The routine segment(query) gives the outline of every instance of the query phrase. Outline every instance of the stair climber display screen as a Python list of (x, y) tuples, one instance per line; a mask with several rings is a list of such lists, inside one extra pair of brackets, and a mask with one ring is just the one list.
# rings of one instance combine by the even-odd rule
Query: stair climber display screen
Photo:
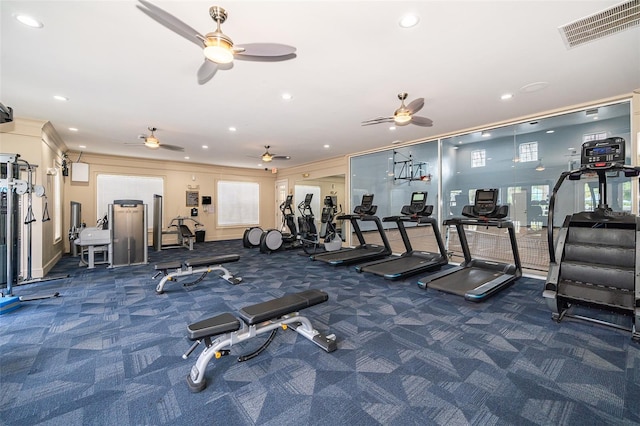
[[(639, 242), (637, 236), (640, 231), (640, 222), (637, 216), (629, 212), (617, 211), (608, 206), (608, 202), (613, 201), (614, 206), (623, 205), (622, 200), (624, 193), (621, 182), (607, 182), (610, 176), (632, 178), (640, 175), (640, 167), (625, 165), (625, 142), (623, 138), (616, 137), (601, 140), (585, 142), (582, 147), (580, 168), (562, 173), (554, 188), (549, 202), (548, 233), (550, 264), (543, 295), (555, 321), (560, 322), (565, 316), (629, 330), (634, 340), (640, 340), (640, 289), (637, 278), (637, 255)], [(592, 177), (597, 174), (599, 200), (595, 209), (568, 214), (554, 237), (553, 216), (556, 208), (558, 192), (565, 179), (578, 180), (584, 177)], [(602, 316), (604, 310), (622, 315)], [(574, 187), (584, 190), (586, 183)], [(608, 191), (612, 193), (612, 200), (608, 200)]]

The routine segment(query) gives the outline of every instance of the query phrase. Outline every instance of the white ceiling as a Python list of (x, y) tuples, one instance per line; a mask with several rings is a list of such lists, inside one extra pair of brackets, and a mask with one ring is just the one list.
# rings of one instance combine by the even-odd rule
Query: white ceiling
[[(231, 70), (219, 70), (212, 80), (200, 86), (195, 75), (204, 58), (198, 47), (139, 11), (137, 1), (0, 1), (0, 102), (13, 108), (15, 117), (50, 120), (71, 150), (244, 167), (285, 167), (391, 145), (392, 141), (412, 141), (585, 102), (621, 95), (640, 88), (640, 26), (569, 50), (564, 45), (557, 27), (619, 3), (615, 1), (286, 1), (151, 1), (203, 34), (216, 29), (207, 11), (212, 4), (224, 7), (229, 15), (221, 29), (237, 43), (271, 42), (296, 46), (297, 58), (281, 62), (236, 61)], [(424, 96), (425, 106), (417, 115), (431, 118), (435, 124), (430, 128), (408, 125), (391, 131), (387, 124), (362, 127), (361, 120), (390, 115), (399, 107), (398, 92), (409, 92), (408, 101)], [(185, 153), (145, 148), (138, 136), (150, 126), (160, 128), (156, 135), (162, 143), (185, 147)], [(28, 28), (13, 18), (17, 12), (28, 13), (45, 23), (42, 29)], [(271, 153), (293, 157), (259, 166), (264, 145), (271, 145)], [(403, 29), (397, 23), (408, 11), (417, 13), (421, 20), (415, 28)], [(520, 89), (537, 81), (549, 84), (542, 90), (528, 92)], [(510, 91), (515, 96), (504, 102), (499, 96)], [(53, 95), (68, 96), (68, 102), (55, 101)], [(289, 102), (280, 97), (285, 91), (294, 95)]]

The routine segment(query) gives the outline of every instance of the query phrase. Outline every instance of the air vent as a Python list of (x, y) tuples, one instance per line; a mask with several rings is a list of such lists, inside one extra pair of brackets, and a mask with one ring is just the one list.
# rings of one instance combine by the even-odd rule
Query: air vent
[(630, 0), (611, 7), (602, 11), (559, 27), (559, 30), (565, 44), (568, 49), (605, 37), (638, 25), (640, 24), (640, 0)]

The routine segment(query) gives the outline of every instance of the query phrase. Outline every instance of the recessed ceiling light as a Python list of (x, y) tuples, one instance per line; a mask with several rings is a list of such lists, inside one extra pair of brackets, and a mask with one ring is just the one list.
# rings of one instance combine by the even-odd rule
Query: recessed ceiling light
[(452, 149), (456, 150), (460, 147), (455, 146), (453, 146)]
[(75, 132), (79, 131), (78, 130), (78, 129), (79, 128), (71, 127), (67, 129), (70, 131)]
[(597, 120), (598, 118), (598, 116), (594, 116), (593, 119), (593, 120)]
[(410, 28), (416, 26), (419, 22), (420, 18), (416, 15), (412, 14), (408, 14), (403, 17), (399, 22), (400, 27), (405, 28)]
[(202, 145), (203, 150), (204, 149), (208, 149), (208, 146), (206, 145)]
[(64, 96), (58, 95), (54, 95), (53, 98), (60, 101), (67, 101), (70, 99)]
[(329, 144), (325, 144), (323, 147), (326, 149), (330, 148), (330, 145)]
[(231, 132), (235, 132), (237, 129), (234, 127), (230, 127), (227, 129)]
[(396, 130), (396, 127), (395, 126), (391, 126), (390, 125), (389, 130), (392, 131)]
[(28, 15), (22, 14), (15, 14), (15, 19), (19, 21), (21, 23), (32, 28), (42, 28), (43, 24), (39, 21), (32, 17)]
[(79, 148), (84, 149), (87, 147), (84, 145), (79, 145)]
[(191, 158), (189, 156), (185, 156), (184, 159), (188, 160)]
[(547, 134), (551, 134), (555, 132), (554, 130), (550, 130), (546, 131)]
[(281, 96), (283, 100), (290, 100), (292, 99), (292, 95), (289, 93), (283, 93)]
[(401, 140), (396, 140), (392, 141), (392, 144), (398, 144), (402, 142)]
[(513, 94), (509, 93), (504, 93), (506, 94), (501, 95), (501, 100), (508, 100), (513, 98)]

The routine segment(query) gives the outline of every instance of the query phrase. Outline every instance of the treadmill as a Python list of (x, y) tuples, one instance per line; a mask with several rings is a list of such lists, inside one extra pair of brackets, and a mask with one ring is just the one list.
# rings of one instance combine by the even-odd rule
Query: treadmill
[[(412, 192), (410, 204), (402, 207), (400, 216), (383, 217), (383, 222), (395, 222), (405, 246), (405, 251), (402, 255), (370, 262), (355, 266), (356, 271), (372, 273), (390, 280), (402, 279), (415, 274), (429, 272), (440, 268), (448, 263), (447, 253), (438, 228), (437, 220), (431, 216), (434, 206), (426, 204), (427, 192)], [(406, 231), (405, 222), (415, 223), (419, 226), (424, 223), (432, 227), (438, 245), (439, 253), (434, 253), (423, 251), (414, 251)]]
[[(358, 246), (351, 248), (345, 248), (338, 250), (310, 255), (310, 259), (325, 262), (334, 266), (343, 265), (347, 265), (380, 259), (392, 255), (392, 249), (383, 228), (381, 220), (375, 215), (377, 208), (373, 203), (373, 194), (364, 194), (360, 205), (355, 207), (354, 214), (337, 216), (336, 220), (349, 220), (359, 242)], [(359, 222), (373, 222), (382, 240), (383, 245), (367, 244), (360, 228)]]
[[(418, 280), (418, 286), (424, 289), (431, 288), (462, 296), (468, 301), (481, 302), (509, 286), (522, 276), (522, 271), (513, 223), (509, 220), (505, 219), (508, 215), (508, 205), (497, 205), (498, 195), (498, 189), (480, 189), (476, 191), (474, 205), (468, 205), (464, 207), (462, 213), (463, 217), (445, 220), (444, 226), (455, 226), (459, 237), (464, 257), (464, 261), (458, 266), (441, 271)], [(472, 225), (489, 227), (506, 228), (509, 236), (514, 263), (512, 264), (472, 258), (463, 225)]]

